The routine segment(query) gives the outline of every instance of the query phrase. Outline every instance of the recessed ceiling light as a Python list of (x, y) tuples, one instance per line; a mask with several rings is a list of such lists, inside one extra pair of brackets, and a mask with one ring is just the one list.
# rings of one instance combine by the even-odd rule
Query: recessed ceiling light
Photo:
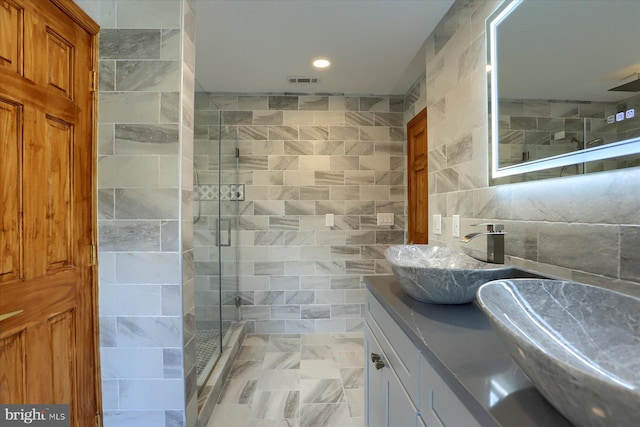
[(313, 61), (313, 66), (317, 68), (325, 68), (329, 67), (331, 63), (330, 62), (329, 60), (322, 58), (320, 58)]

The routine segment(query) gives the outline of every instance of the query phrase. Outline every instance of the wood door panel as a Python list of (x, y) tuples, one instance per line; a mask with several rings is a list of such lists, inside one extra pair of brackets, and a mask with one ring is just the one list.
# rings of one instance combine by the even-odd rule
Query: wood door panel
[(71, 401), (75, 395), (76, 387), (76, 356), (77, 350), (75, 336), (73, 332), (76, 330), (76, 318), (74, 310), (69, 310), (53, 317), (48, 320), (49, 334), (51, 341), (52, 371), (51, 376), (53, 380), (53, 404), (63, 404)]
[[(97, 59), (97, 26), (70, 0), (0, 0), (0, 126), (2, 168), (0, 172), (0, 199), (3, 215), (0, 225), (0, 314), (23, 310), (21, 314), (0, 321), (0, 403), (70, 404), (71, 427), (93, 426), (96, 414), (100, 413), (99, 370), (97, 351), (97, 296), (96, 265), (92, 262), (91, 248), (95, 240), (95, 114), (96, 100), (92, 85)], [(5, 41), (5, 35), (14, 33), (22, 58), (18, 55), (22, 76), (13, 69), (14, 58), (5, 59), (14, 50), (13, 41)]]
[(59, 90), (69, 99), (73, 99), (73, 80), (74, 46), (51, 28), (48, 27), (46, 32), (47, 48), (48, 76), (47, 80), (49, 85)]
[(12, 369), (0, 370), (0, 404), (16, 404), (25, 402), (26, 395), (25, 391), (26, 385), (26, 343), (24, 330), (20, 330), (1, 339), (0, 340), (0, 366), (11, 366)]
[(428, 243), (428, 168), (427, 117), (426, 109), (424, 109), (407, 124), (407, 153), (408, 197), (408, 239), (409, 243), (424, 244)]
[(73, 219), (73, 209), (71, 196), (72, 186), (71, 178), (74, 174), (72, 169), (73, 141), (73, 125), (47, 115), (46, 139), (46, 148), (47, 194), (48, 198), (47, 203), (46, 223), (47, 235), (47, 271), (63, 268), (72, 265), (72, 243), (74, 239), (71, 227)]
[(6, 0), (0, 0), (0, 67), (5, 67), (19, 74), (23, 73), (22, 64), (23, 28), (23, 9), (19, 7), (15, 4)]
[[(427, 173), (426, 169), (421, 169), (423, 170), (416, 171), (414, 175), (415, 179), (414, 183), (416, 204), (415, 206), (423, 207), (427, 205), (428, 201), (427, 202), (428, 189), (426, 185), (427, 183)], [(425, 215), (421, 215), (419, 211), (414, 213), (415, 221), (415, 233), (418, 235), (427, 235), (427, 219)]]
[(20, 278), (22, 270), (22, 220), (21, 216), (22, 208), (22, 161), (21, 157), (22, 147), (22, 106), (0, 99), (0, 157), (3, 161), (3, 166), (0, 172), (0, 204), (2, 215), (0, 222), (0, 283)]

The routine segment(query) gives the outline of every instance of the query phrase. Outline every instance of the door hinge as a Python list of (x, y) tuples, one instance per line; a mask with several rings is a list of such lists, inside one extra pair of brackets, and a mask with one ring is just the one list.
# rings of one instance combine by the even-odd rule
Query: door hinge
[(242, 304), (242, 298), (240, 296), (236, 296), (235, 299), (235, 304), (236, 308), (239, 308)]
[(92, 243), (91, 245), (90, 264), (91, 266), (95, 266), (97, 263), (97, 248), (95, 243)]
[(91, 73), (90, 79), (91, 79), (90, 85), (91, 87), (91, 91), (95, 91), (94, 92), (98, 90), (98, 82), (97, 71), (93, 70)]
[(100, 414), (96, 414), (94, 418), (94, 427), (103, 427), (102, 418)]

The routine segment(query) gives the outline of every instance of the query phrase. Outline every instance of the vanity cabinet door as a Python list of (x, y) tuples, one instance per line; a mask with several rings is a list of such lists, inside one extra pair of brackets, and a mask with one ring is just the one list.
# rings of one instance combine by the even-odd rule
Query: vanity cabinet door
[(382, 356), (382, 351), (369, 328), (365, 326), (365, 420), (367, 427), (388, 427), (388, 384), (385, 378), (384, 369), (377, 370), (370, 357), (375, 354)]
[(426, 359), (422, 356), (420, 371), (420, 413), (428, 427), (480, 427), (480, 425), (444, 381), (436, 372)]
[(389, 393), (388, 395), (389, 419), (389, 427), (412, 426), (416, 426), (418, 413), (409, 396), (392, 369), (385, 368), (389, 385), (388, 389)]
[[(418, 412), (415, 406), (394, 370), (388, 362), (386, 355), (368, 325), (365, 329), (365, 369), (366, 389), (365, 393), (366, 425), (370, 427), (416, 427)], [(377, 369), (376, 361), (385, 365)], [(380, 360), (371, 356), (379, 356)]]

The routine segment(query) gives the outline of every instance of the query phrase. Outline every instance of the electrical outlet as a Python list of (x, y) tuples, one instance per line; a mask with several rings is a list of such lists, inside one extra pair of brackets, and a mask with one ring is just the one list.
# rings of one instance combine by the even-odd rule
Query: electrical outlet
[(435, 214), (437, 215), (433, 215), (433, 233), (438, 235), (442, 234), (442, 216), (439, 214)]
[(460, 237), (460, 215), (453, 215), (452, 218), (452, 236), (455, 237)]
[(329, 227), (333, 227), (335, 225), (334, 218), (334, 214), (326, 214), (325, 217), (325, 226)]

